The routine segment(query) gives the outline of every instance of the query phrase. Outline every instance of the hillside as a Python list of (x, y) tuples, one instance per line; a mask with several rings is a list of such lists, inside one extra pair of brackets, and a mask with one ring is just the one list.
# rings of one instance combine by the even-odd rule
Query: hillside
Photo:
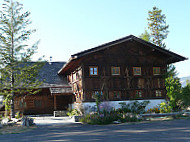
[(188, 77), (184, 77), (180, 78), (181, 83), (183, 87), (186, 85), (186, 81), (189, 80), (190, 82), (190, 76), (186, 76)]

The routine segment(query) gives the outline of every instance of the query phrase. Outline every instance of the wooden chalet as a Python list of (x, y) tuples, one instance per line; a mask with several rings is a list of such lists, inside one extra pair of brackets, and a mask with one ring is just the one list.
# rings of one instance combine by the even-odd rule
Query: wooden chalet
[(166, 72), (167, 65), (173, 63), (186, 60), (186, 58), (168, 50), (161, 48), (132, 35), (129, 36), (89, 49), (73, 55), (67, 63), (61, 62), (46, 63), (40, 72), (40, 79), (45, 80), (40, 92), (35, 95), (30, 95), (23, 97), (17, 97), (15, 101), (15, 108), (18, 110), (36, 114), (51, 113), (56, 110), (66, 110), (70, 104), (77, 104), (94, 103), (93, 94), (99, 92), (102, 96), (102, 100), (116, 102), (134, 100), (151, 100), (166, 99), (166, 90), (163, 76)]
[(78, 103), (85, 102), (90, 102), (94, 101), (93, 96), (94, 93), (99, 92), (102, 96), (102, 100), (115, 101), (119, 101), (139, 99), (166, 99), (166, 92), (164, 80), (163, 76), (166, 72), (167, 65), (173, 63), (181, 61), (186, 60), (186, 58), (168, 50), (158, 47), (151, 43), (145, 41), (130, 34), (129, 36), (107, 43), (91, 49), (86, 50), (76, 54), (72, 55), (70, 59), (59, 71), (59, 75), (63, 74), (68, 76), (68, 82), (72, 85), (72, 89)]
[(22, 112), (25, 114), (53, 114), (53, 111), (60, 110), (67, 110), (69, 106), (69, 104), (72, 104), (74, 100), (72, 99), (74, 99), (71, 86), (67, 83), (67, 77), (64, 75), (58, 75), (58, 72), (60, 69), (65, 63), (66, 62), (46, 62), (45, 64), (40, 71), (39, 76), (40, 81), (41, 81), (45, 82), (40, 86), (40, 92), (34, 95), (33, 94), (29, 94), (25, 96), (15, 96), (15, 110), (18, 111)]

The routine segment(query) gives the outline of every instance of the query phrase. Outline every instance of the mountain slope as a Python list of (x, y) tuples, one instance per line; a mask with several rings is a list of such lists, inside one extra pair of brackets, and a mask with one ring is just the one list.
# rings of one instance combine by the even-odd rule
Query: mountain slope
[(188, 77), (184, 77), (180, 78), (180, 81), (182, 85), (182, 87), (186, 86), (186, 81), (189, 80), (190, 82), (190, 76), (186, 76)]

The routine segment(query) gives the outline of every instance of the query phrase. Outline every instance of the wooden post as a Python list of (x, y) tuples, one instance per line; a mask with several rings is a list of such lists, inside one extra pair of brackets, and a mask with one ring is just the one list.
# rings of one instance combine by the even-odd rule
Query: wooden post
[(56, 95), (54, 95), (54, 110), (58, 109), (55, 107), (57, 106), (56, 101)]

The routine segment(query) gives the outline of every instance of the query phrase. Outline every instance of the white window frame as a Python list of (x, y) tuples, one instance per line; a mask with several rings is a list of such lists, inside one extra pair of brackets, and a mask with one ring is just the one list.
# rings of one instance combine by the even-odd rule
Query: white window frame
[(89, 75), (92, 76), (97, 76), (98, 74), (98, 66), (89, 66)]

